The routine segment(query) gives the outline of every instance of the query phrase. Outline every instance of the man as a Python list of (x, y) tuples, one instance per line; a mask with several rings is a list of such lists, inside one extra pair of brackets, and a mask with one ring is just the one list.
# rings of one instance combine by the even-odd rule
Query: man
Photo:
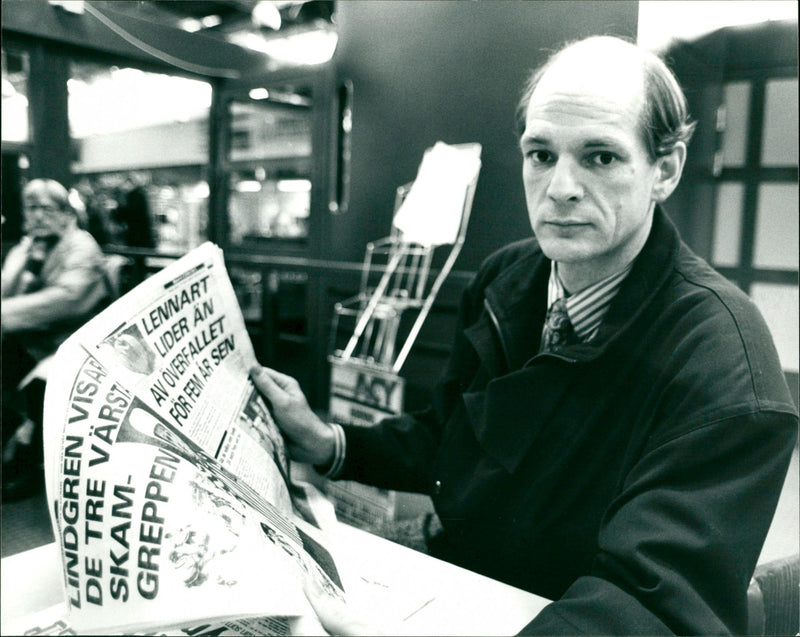
[[(44, 381), (41, 374), (27, 386), (23, 395), (17, 391), (20, 381), (39, 364), (46, 360), (69, 335), (108, 301), (110, 293), (105, 274), (102, 251), (90, 234), (80, 229), (66, 189), (58, 182), (48, 179), (33, 179), (23, 190), (23, 219), (25, 235), (8, 253), (2, 266), (2, 304), (0, 308), (0, 328), (2, 332), (2, 371), (4, 443), (3, 456), (3, 499), (20, 495), (32, 488), (42, 451), (41, 430)], [(6, 440), (12, 430), (14, 435)]]
[[(595, 37), (565, 47), (533, 75), (521, 105), (523, 180), (534, 239), (519, 241), (491, 256), (464, 293), (452, 355), (429, 411), (386, 420), (372, 428), (330, 426), (312, 416), (294, 380), (268, 369), (253, 370), (253, 379), (271, 402), (295, 458), (332, 470), (336, 478), (361, 480), (386, 488), (430, 492), (444, 530), (429, 542), (431, 554), (554, 600), (524, 630), (536, 634), (680, 634), (745, 633), (747, 625), (746, 591), (773, 514), (797, 435), (798, 420), (767, 327), (752, 303), (685, 246), (660, 207), (679, 183), (692, 130), (681, 89), (658, 58), (616, 38)], [(317, 608), (324, 625), (332, 630), (366, 630), (342, 611)]]

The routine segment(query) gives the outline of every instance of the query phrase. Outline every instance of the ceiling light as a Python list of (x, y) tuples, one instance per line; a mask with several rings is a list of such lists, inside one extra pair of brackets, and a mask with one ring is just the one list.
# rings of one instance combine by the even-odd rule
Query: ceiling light
[(199, 181), (192, 185), (189, 185), (184, 188), (184, 192), (188, 197), (196, 199), (207, 199), (210, 194), (209, 184), (205, 181)]
[(282, 179), (277, 182), (277, 190), (286, 193), (310, 192), (311, 188), (311, 184), (310, 180), (304, 179)]
[(253, 193), (260, 192), (262, 187), (260, 182), (252, 180), (244, 180), (236, 183), (235, 188), (236, 191), (242, 193)]
[(263, 87), (257, 87), (259, 88), (254, 88), (249, 91), (249, 97), (254, 100), (260, 100), (269, 99), (270, 95), (269, 91)]
[(49, 4), (60, 8), (67, 12), (79, 15), (83, 14), (85, 10), (84, 1), (82, 0), (49, 0)]
[(261, 0), (253, 8), (251, 15), (253, 21), (256, 25), (269, 28), (278, 31), (281, 26), (281, 16), (277, 6), (272, 2), (268, 0)]
[(178, 21), (178, 27), (188, 32), (193, 33), (199, 31), (204, 27), (201, 21), (194, 18), (188, 17)]
[(266, 38), (259, 33), (248, 31), (233, 33), (228, 37), (231, 42), (265, 54), (277, 61), (289, 64), (304, 65), (314, 65), (326, 63), (333, 57), (338, 41), (338, 36), (336, 32), (328, 29), (317, 29), (280, 37)]
[(214, 14), (203, 17), (200, 21), (204, 28), (212, 28), (222, 23), (222, 19), (219, 15)]

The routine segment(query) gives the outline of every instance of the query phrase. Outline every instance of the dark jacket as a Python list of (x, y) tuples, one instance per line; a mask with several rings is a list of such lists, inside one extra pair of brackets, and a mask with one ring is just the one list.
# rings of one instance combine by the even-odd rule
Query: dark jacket
[(445, 530), (430, 543), (433, 555), (555, 600), (526, 627), (526, 633), (674, 633), (683, 634), (744, 633), (747, 625), (746, 591), (777, 502), (797, 436), (798, 419), (768, 329), (752, 301), (689, 250), (665, 215), (658, 209), (650, 237), (612, 303), (594, 342), (567, 347), (562, 356), (536, 354), (544, 317), (550, 264), (533, 239), (515, 243), (490, 257), (464, 294), (453, 352), (429, 411), (387, 420), (372, 428), (346, 427), (347, 457), (341, 478), (359, 480), (382, 487), (430, 493)]

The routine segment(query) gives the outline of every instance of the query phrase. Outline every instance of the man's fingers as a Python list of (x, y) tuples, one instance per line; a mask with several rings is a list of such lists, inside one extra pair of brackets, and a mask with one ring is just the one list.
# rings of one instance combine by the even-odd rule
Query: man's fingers
[(294, 382), (294, 378), (270, 368), (261, 366), (258, 366), (251, 369), (251, 376), (254, 381), (261, 380), (261, 381), (270, 382), (275, 386), (280, 389), (289, 393), (289, 391)]
[(271, 400), (273, 399), (276, 393), (280, 388), (277, 384), (267, 372), (265, 367), (254, 367), (250, 372), (250, 376), (257, 388)]
[(384, 632), (374, 623), (367, 618), (360, 616), (349, 608), (343, 601), (334, 599), (322, 592), (316, 582), (313, 582), (305, 587), (306, 596), (325, 630), (332, 635), (349, 635), (353, 636), (366, 635), (380, 635)]
[(288, 389), (288, 385), (292, 378), (290, 377), (265, 367), (257, 367), (251, 370), (251, 377), (258, 388), (264, 393), (273, 401), (282, 395), (289, 393)]

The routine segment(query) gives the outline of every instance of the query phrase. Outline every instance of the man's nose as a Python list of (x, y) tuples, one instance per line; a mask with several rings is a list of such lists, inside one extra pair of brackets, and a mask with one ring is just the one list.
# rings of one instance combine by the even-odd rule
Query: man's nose
[(574, 162), (569, 159), (563, 157), (558, 159), (552, 169), (551, 176), (547, 192), (548, 196), (553, 200), (560, 203), (565, 202), (576, 202), (583, 198), (583, 189), (578, 175), (579, 167)]
[(49, 207), (40, 205), (31, 205), (24, 208), (24, 214), (29, 217), (42, 218), (49, 216), (51, 214), (51, 210)]

